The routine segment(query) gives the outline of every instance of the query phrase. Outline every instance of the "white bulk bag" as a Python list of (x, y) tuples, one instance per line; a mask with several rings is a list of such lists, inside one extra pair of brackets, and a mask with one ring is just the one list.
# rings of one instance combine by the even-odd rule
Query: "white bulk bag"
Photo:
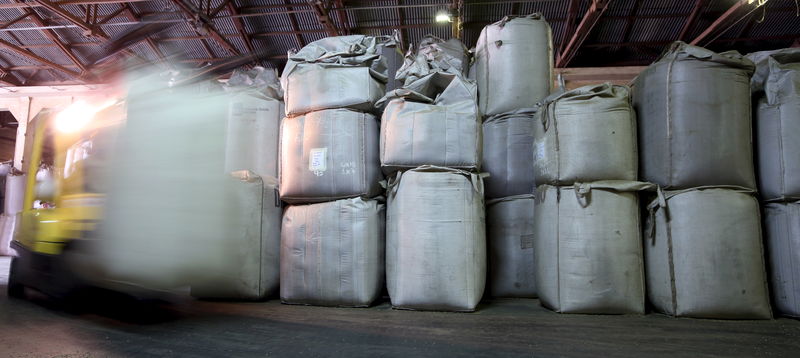
[(480, 168), (481, 154), (481, 135), (480, 120), (476, 100), (476, 85), (455, 75), (436, 72), (400, 89), (391, 92), (379, 101), (378, 106), (386, 105), (381, 120), (380, 150), (381, 166), (387, 174), (400, 169), (412, 168), (423, 165), (434, 165), (473, 170)]
[(477, 174), (449, 168), (424, 166), (401, 173), (389, 183), (387, 217), (387, 249), (386, 253), (387, 285), (393, 307), (406, 309), (460, 311), (473, 311), (483, 295), (486, 275), (486, 252), (483, 186), (481, 177)]
[(653, 184), (631, 181), (616, 181), (610, 180), (584, 183), (561, 187), (542, 185), (537, 187), (534, 215), (534, 239), (535, 267), (537, 292), (543, 305), (558, 312), (565, 313), (621, 314), (633, 313), (643, 314), (645, 293), (639, 207), (637, 191), (652, 188)]
[(234, 177), (239, 180), (238, 187), (234, 192), (235, 199), (239, 204), (243, 215), (236, 217), (237, 223), (224, 239), (225, 243), (225, 250), (218, 253), (226, 263), (219, 269), (199, 278), (191, 286), (191, 295), (199, 298), (260, 300), (278, 294), (280, 274), (279, 258), (280, 254), (280, 223), (282, 211), (281, 205), (277, 192), (277, 179), (273, 177), (260, 177), (251, 171), (243, 170), (232, 173)]
[(772, 293), (775, 310), (780, 314), (793, 317), (800, 317), (800, 282), (795, 278), (800, 277), (800, 202), (791, 202), (789, 203), (769, 203), (764, 206), (764, 222), (765, 242), (767, 250)]
[(530, 108), (549, 95), (552, 84), (553, 50), (551, 28), (539, 12), (525, 16), (506, 16), (501, 20), (485, 27), (482, 31), (476, 45), (473, 68), (474, 78), (478, 82), (480, 110), (485, 115), (493, 115), (513, 111), (520, 108)]
[(306, 205), (289, 206), (284, 213), (281, 234), (281, 301), (285, 303), (331, 306), (367, 307), (380, 295), (384, 281), (384, 205), (376, 200), (365, 200), (360, 197), (330, 202)]
[(658, 184), (663, 188), (684, 189), (693, 187), (713, 185), (734, 185), (755, 189), (751, 120), (750, 78), (754, 69), (753, 63), (735, 51), (720, 53), (676, 41), (661, 58), (647, 68), (636, 78), (633, 89), (634, 106), (637, 114), (641, 179)]
[(526, 194), (497, 199), (487, 202), (486, 213), (486, 236), (488, 251), (488, 266), (487, 289), (490, 295), (496, 297), (536, 297), (536, 289), (534, 279), (534, 243), (535, 239), (534, 230), (534, 195)]
[(281, 199), (290, 203), (305, 203), (326, 201), (359, 196), (373, 197), (380, 194), (382, 190), (380, 183), (382, 177), (379, 165), (378, 150), (378, 125), (374, 116), (370, 114), (344, 109), (333, 109), (308, 113), (301, 116), (284, 118), (281, 125), (280, 176)]
[(296, 53), (290, 53), (280, 81), (286, 94), (286, 115), (293, 116), (314, 111), (333, 108), (348, 108), (365, 111), (372, 111), (374, 103), (384, 95), (387, 72), (385, 62), (381, 56), (382, 46), (390, 39), (386, 37), (374, 37), (362, 35), (348, 35), (350, 36), (327, 37), (310, 43)]
[(763, 255), (758, 201), (747, 188), (711, 188), (707, 187), (668, 192), (648, 205), (652, 212), (648, 219), (648, 233), (645, 238), (645, 246), (648, 298), (657, 311), (676, 316), (730, 319), (769, 319), (771, 315)]
[(535, 191), (534, 176), (533, 133), (535, 109), (521, 109), (516, 111), (493, 116), (484, 121), (482, 126), (483, 130), (482, 170), (491, 174), (485, 180), (487, 198), (499, 198), (516, 195), (531, 194)]
[(758, 182), (761, 199), (772, 200), (800, 199), (800, 159), (800, 143), (797, 139), (800, 135), (800, 49), (793, 48), (774, 51), (763, 52), (747, 55), (756, 62), (756, 71), (751, 81), (751, 89), (758, 100), (755, 115), (755, 128)]
[(536, 184), (569, 185), (578, 182), (605, 180), (637, 180), (637, 155), (635, 115), (630, 100), (630, 91), (627, 87), (605, 83), (604, 84), (584, 86), (545, 100), (538, 113), (534, 126), (534, 175)]

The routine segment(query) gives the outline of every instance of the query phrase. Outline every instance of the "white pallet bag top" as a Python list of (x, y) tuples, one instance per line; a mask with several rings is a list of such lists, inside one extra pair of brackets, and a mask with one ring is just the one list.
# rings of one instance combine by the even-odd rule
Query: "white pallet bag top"
[(389, 183), (387, 215), (387, 243), (386, 260), (387, 286), (393, 307), (404, 309), (455, 311), (474, 311), (484, 292), (486, 272), (486, 249), (484, 208), (482, 179), (480, 175), (451, 168), (424, 166), (400, 173)]

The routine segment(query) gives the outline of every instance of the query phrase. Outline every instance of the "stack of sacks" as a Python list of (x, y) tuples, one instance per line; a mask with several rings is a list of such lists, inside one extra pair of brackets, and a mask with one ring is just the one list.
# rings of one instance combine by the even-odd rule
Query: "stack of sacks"
[(800, 317), (800, 283), (795, 278), (800, 276), (800, 201), (800, 140), (800, 49), (783, 49), (783, 50), (754, 53), (747, 56), (756, 63), (756, 70), (751, 82), (751, 89), (757, 102), (755, 117), (757, 173), (761, 198), (764, 203), (764, 222), (774, 304), (777, 312), (787, 316)]
[(375, 116), (370, 113), (376, 101), (383, 96), (386, 79), (386, 68), (381, 52), (389, 38), (353, 35), (327, 38), (313, 42), (289, 57), (282, 79), (286, 95), (286, 116), (281, 125), (280, 156), (280, 198), (292, 205), (284, 212), (281, 242), (281, 299), (283, 303), (362, 307), (369, 306), (378, 296), (383, 286), (384, 205), (377, 198), (382, 192), (378, 152), (378, 126)]
[(635, 82), (634, 101), (638, 116), (640, 157), (642, 179), (671, 190), (652, 202), (648, 225), (653, 227), (645, 246), (648, 297), (656, 310), (675, 316), (739, 319), (765, 319), (771, 317), (764, 265), (758, 207), (755, 197), (750, 95), (750, 78), (754, 70), (753, 63), (736, 52), (715, 53), (706, 49), (676, 42), (662, 57), (639, 75)]
[(277, 195), (278, 181), (278, 133), (283, 111), (282, 95), (276, 71), (257, 67), (248, 71), (235, 71), (225, 86), (228, 101), (224, 170), (241, 181), (246, 190), (239, 193), (242, 206), (253, 209), (246, 211), (248, 225), (239, 228), (239, 233), (230, 237), (230, 250), (225, 260), (238, 263), (215, 273), (213, 277), (192, 286), (192, 295), (200, 298), (245, 299), (261, 299), (277, 294), (279, 283), (280, 222), (282, 211)]
[(602, 84), (582, 87), (546, 99), (539, 110), (534, 127), (536, 197), (534, 209), (536, 282), (537, 292), (543, 305), (558, 312), (605, 314), (644, 313), (644, 279), (638, 195), (638, 191), (655, 188), (652, 184), (637, 182), (636, 124), (628, 87)]
[(381, 165), (385, 173), (393, 175), (389, 187), (387, 217), (387, 285), (393, 307), (405, 309), (473, 311), (482, 296), (485, 284), (486, 258), (485, 227), (482, 178), (478, 174), (481, 158), (481, 138), (476, 85), (463, 77), (467, 49), (454, 40), (444, 41), (428, 37), (415, 53), (409, 53), (404, 67), (397, 73), (405, 82), (405, 86), (387, 94), (378, 104), (385, 107), (381, 125)]
[(533, 176), (533, 119), (536, 113), (535, 105), (550, 94), (552, 79), (552, 36), (550, 26), (539, 13), (522, 17), (509, 16), (484, 28), (476, 45), (475, 60), (469, 75), (478, 82), (480, 110), (486, 117), (483, 123), (483, 170), (489, 173), (486, 183), (487, 210), (487, 236), (489, 252), (489, 266), (488, 293), (495, 297), (537, 297), (534, 279), (533, 222), (535, 184)]

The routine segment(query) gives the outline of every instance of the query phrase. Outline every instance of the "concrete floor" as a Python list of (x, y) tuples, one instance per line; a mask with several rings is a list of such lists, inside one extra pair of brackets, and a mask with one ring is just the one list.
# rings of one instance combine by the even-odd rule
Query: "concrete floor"
[(478, 312), (470, 314), (402, 311), (394, 310), (386, 303), (367, 309), (343, 309), (282, 305), (276, 300), (260, 303), (205, 302), (187, 299), (162, 311), (157, 321), (145, 324), (128, 323), (93, 313), (70, 313), (54, 307), (50, 301), (38, 296), (31, 301), (9, 299), (5, 293), (8, 258), (0, 257), (0, 357), (104, 357), (108, 356), (141, 357), (183, 356), (196, 357), (283, 356), (389, 356), (407, 357), (428, 356), (631, 356), (723, 356), (727, 357), (800, 356), (800, 321), (781, 319), (769, 321), (730, 321), (677, 319), (655, 314), (643, 316), (614, 316), (560, 315), (539, 307), (536, 300), (496, 300), (483, 304)]

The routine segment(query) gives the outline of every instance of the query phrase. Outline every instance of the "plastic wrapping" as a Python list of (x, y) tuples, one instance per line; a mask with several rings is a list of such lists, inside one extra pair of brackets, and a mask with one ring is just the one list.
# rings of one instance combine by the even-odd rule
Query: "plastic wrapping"
[(536, 184), (570, 185), (576, 182), (583, 182), (603, 180), (637, 180), (637, 168), (636, 119), (630, 100), (630, 90), (626, 87), (606, 83), (581, 87), (547, 99), (541, 107), (534, 125), (534, 175)]
[(500, 21), (487, 26), (483, 29), (477, 42), (472, 72), (478, 84), (480, 96), (479, 101), (482, 114), (493, 115), (512, 111), (522, 108), (530, 108), (549, 95), (553, 81), (552, 73), (553, 63), (553, 49), (551, 28), (540, 13), (523, 16), (507, 16)]
[(543, 185), (537, 187), (534, 215), (534, 239), (535, 267), (537, 292), (543, 306), (562, 313), (623, 314), (629, 313), (644, 314), (645, 291), (642, 244), (637, 191), (654, 188), (653, 184), (631, 181), (618, 181), (608, 180), (559, 187)]
[(488, 253), (488, 266), (487, 289), (490, 295), (496, 297), (536, 297), (534, 254), (534, 198), (533, 194), (527, 194), (508, 197), (487, 202), (486, 213), (486, 230)]
[(380, 183), (382, 176), (380, 171), (378, 151), (378, 125), (374, 116), (370, 114), (343, 109), (336, 109), (312, 112), (302, 116), (284, 119), (281, 125), (280, 179), (281, 199), (291, 203), (305, 203), (326, 201), (359, 196), (373, 197), (381, 193)]
[(763, 252), (758, 201), (747, 188), (712, 188), (708, 187), (669, 192), (650, 203), (645, 246), (648, 298), (657, 311), (676, 316), (727, 319), (770, 319), (771, 315)]
[(640, 179), (658, 184), (664, 188), (684, 189), (698, 186), (717, 185), (734, 185), (755, 189), (751, 122), (750, 79), (754, 69), (753, 63), (736, 52), (717, 53), (676, 41), (663, 56), (640, 74), (635, 81), (633, 98), (638, 120)]
[(424, 166), (399, 174), (389, 183), (387, 217), (387, 248), (386, 255), (387, 285), (392, 305), (397, 308), (422, 310), (473, 311), (483, 295), (486, 275), (486, 247), (483, 190), (482, 179), (478, 174), (442, 167)]
[(390, 92), (377, 105), (385, 105), (381, 123), (380, 148), (381, 167), (386, 172), (426, 165), (435, 165), (455, 168), (476, 170), (480, 167), (481, 155), (481, 137), (480, 120), (476, 100), (476, 86), (471, 82), (454, 75), (439, 73), (433, 73), (401, 89)]
[(535, 190), (534, 178), (533, 133), (535, 109), (523, 109), (516, 111), (489, 117), (483, 124), (483, 147), (482, 170), (491, 174), (485, 181), (487, 198), (497, 198), (525, 194), (532, 194)]
[(283, 303), (331, 306), (368, 307), (381, 293), (384, 281), (384, 205), (375, 200), (364, 200), (360, 198), (355, 198), (317, 204), (290, 206), (283, 215), (281, 247), (281, 299)]

